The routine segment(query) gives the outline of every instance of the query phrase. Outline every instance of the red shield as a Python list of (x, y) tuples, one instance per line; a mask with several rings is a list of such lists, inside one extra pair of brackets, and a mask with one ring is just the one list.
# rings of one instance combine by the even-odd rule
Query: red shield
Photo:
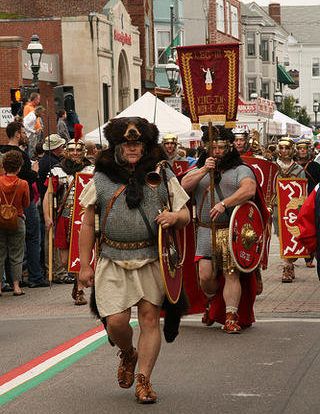
[[(72, 218), (71, 229), (70, 243), (68, 265), (68, 272), (80, 272), (79, 246), (79, 234), (83, 218), (84, 208), (80, 205), (79, 201), (79, 197), (86, 184), (93, 178), (93, 174), (85, 173), (76, 173), (75, 184), (74, 202)], [(94, 262), (94, 250), (92, 253), (92, 259), (90, 264), (93, 266)]]
[(306, 249), (297, 239), (300, 234), (299, 228), (296, 222), (299, 211), (306, 198), (306, 191), (307, 179), (299, 178), (291, 177), (293, 178), (278, 178), (277, 182), (278, 202), (279, 231), (280, 247), (280, 255), (284, 258), (291, 258), (308, 257), (308, 252)]
[(180, 176), (187, 172), (189, 168), (189, 164), (188, 161), (181, 161), (175, 160), (173, 163), (172, 168), (176, 176)]
[(174, 304), (178, 302), (182, 286), (182, 277), (183, 273), (182, 270), (183, 262), (180, 245), (179, 233), (172, 229), (164, 230), (159, 225), (158, 240), (160, 269), (165, 287), (167, 297), (170, 302)]
[(229, 230), (229, 245), (232, 257), (239, 270), (246, 273), (252, 272), (260, 263), (264, 248), (264, 227), (261, 214), (256, 205), (253, 202), (249, 201), (235, 208), (232, 213)]
[(276, 163), (261, 158), (242, 156), (243, 161), (251, 166), (254, 170), (256, 178), (262, 189), (264, 196), (265, 201), (268, 207), (272, 205), (276, 195), (276, 181), (278, 174), (279, 169)]

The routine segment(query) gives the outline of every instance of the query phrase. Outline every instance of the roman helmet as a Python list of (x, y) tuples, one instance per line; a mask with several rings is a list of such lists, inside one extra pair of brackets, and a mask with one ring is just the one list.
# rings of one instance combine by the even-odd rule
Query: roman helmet
[(164, 135), (162, 139), (162, 144), (170, 143), (174, 143), (176, 146), (178, 142), (178, 140), (177, 136), (171, 133), (167, 133), (169, 134)]
[(289, 148), (290, 151), (288, 155), (288, 158), (292, 159), (295, 151), (294, 142), (292, 138), (287, 136), (288, 137), (283, 137), (279, 139), (277, 146), (277, 152), (278, 156), (280, 159), (282, 158), (280, 154), (281, 147), (285, 147)]

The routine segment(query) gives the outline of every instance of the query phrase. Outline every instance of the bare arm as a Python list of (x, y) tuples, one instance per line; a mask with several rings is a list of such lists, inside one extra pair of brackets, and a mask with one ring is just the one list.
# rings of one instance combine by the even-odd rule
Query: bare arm
[(95, 210), (94, 205), (91, 205), (86, 208), (84, 215), (83, 221), (81, 227), (79, 237), (79, 252), (80, 262), (81, 270), (80, 268), (79, 278), (82, 283), (87, 287), (93, 285), (94, 281), (94, 272), (90, 264), (92, 253), (95, 243)]
[(188, 208), (184, 205), (179, 211), (173, 212), (166, 211), (166, 210), (159, 214), (156, 219), (157, 224), (160, 224), (163, 228), (167, 228), (173, 226), (177, 229), (180, 229), (184, 227), (188, 224), (190, 220), (190, 216)]
[(201, 180), (210, 170), (215, 168), (215, 159), (211, 157), (210, 157), (206, 159), (205, 164), (204, 166), (198, 169), (195, 169), (191, 171), (185, 176), (182, 178), (181, 185), (184, 189), (185, 191), (189, 193), (193, 191), (197, 186)]
[(49, 211), (49, 203), (48, 194), (48, 190), (47, 190), (44, 197), (43, 202), (43, 212), (45, 224), (46, 228), (49, 229), (53, 224), (51, 218), (50, 220)]
[(217, 203), (210, 211), (210, 215), (213, 220), (219, 215), (223, 213), (226, 208), (235, 206), (247, 201), (255, 195), (256, 189), (256, 181), (253, 179), (248, 177), (241, 180), (239, 189), (233, 193), (233, 194), (226, 198), (221, 202)]

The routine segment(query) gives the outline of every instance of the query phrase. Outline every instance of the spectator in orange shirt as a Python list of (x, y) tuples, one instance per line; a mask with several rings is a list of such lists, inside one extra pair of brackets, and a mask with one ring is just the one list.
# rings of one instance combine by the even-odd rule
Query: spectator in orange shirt
[[(11, 204), (17, 209), (18, 217), (18, 228), (15, 230), (8, 230), (0, 227), (0, 275), (4, 274), (4, 265), (6, 257), (8, 256), (10, 265), (10, 270), (12, 275), (14, 291), (13, 296), (20, 296), (24, 294), (20, 287), (22, 271), (22, 266), (24, 254), (25, 234), (26, 234), (24, 209), (28, 207), (30, 203), (30, 198), (29, 187), (27, 181), (20, 179), (17, 175), (20, 171), (23, 164), (23, 158), (21, 153), (15, 150), (11, 150), (4, 154), (3, 159), (3, 166), (5, 174), (0, 177), (0, 203)], [(1, 293), (1, 283), (0, 285), (0, 295)]]

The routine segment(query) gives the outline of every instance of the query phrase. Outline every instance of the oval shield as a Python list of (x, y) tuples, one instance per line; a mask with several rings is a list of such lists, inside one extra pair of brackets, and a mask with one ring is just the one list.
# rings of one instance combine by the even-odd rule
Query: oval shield
[(172, 229), (164, 230), (159, 225), (158, 238), (159, 257), (160, 265), (160, 269), (164, 284), (168, 300), (173, 304), (177, 303), (180, 296), (182, 285), (182, 269), (181, 252), (179, 240), (179, 233)]
[(233, 211), (231, 217), (229, 231), (229, 246), (232, 257), (239, 270), (246, 273), (252, 272), (259, 264), (261, 260), (264, 248), (264, 227), (261, 214), (256, 205), (251, 200), (236, 207)]

